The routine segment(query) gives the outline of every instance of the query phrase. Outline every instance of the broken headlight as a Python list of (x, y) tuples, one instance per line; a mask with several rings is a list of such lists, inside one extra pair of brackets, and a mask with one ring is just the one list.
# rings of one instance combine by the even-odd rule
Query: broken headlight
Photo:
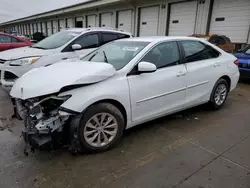
[(41, 106), (41, 111), (45, 114), (46, 114), (57, 109), (67, 100), (72, 96), (70, 95), (65, 95), (67, 96), (56, 97), (58, 96), (53, 96), (45, 99), (39, 102), (40, 105), (36, 105), (38, 106)]

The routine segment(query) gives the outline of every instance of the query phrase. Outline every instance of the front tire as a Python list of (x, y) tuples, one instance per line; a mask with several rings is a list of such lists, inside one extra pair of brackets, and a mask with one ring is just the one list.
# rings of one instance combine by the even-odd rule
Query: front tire
[(216, 83), (213, 89), (210, 99), (209, 104), (211, 108), (216, 110), (221, 108), (224, 104), (227, 98), (229, 90), (229, 86), (226, 80), (224, 79), (219, 79)]
[(77, 127), (77, 133), (82, 152), (83, 151), (92, 152), (103, 152), (112, 148), (121, 140), (123, 133), (125, 125), (124, 117), (120, 111), (117, 107), (109, 103), (98, 103), (100, 104), (95, 104), (91, 106), (82, 114), (81, 118)]

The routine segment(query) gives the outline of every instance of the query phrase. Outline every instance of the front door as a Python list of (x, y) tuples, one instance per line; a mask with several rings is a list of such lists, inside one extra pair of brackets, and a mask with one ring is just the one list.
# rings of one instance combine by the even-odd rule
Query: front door
[(136, 122), (140, 122), (160, 116), (164, 114), (172, 112), (182, 108), (185, 102), (186, 82), (185, 83), (186, 70), (185, 65), (181, 64), (179, 50), (177, 42), (167, 42), (159, 44), (149, 51), (145, 57), (141, 61), (154, 63), (157, 67), (157, 71), (152, 73), (137, 74), (133, 74), (128, 76), (128, 80), (129, 84), (131, 97), (132, 115), (132, 121)]

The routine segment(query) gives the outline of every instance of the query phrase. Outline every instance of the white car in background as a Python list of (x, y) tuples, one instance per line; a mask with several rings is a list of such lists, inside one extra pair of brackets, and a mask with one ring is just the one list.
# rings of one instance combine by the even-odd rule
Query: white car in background
[(73, 60), (54, 64), (50, 66), (32, 70), (16, 81), (10, 93), (12, 97), (16, 98), (18, 112), (25, 121), (25, 129), (23, 133), (26, 142), (36, 149), (57, 141), (62, 134), (70, 140), (70, 151), (79, 152), (86, 150), (92, 152), (100, 152), (112, 148), (122, 137), (124, 130), (145, 122), (201, 104), (208, 103), (215, 109), (222, 107), (227, 97), (228, 93), (236, 87), (239, 77), (239, 71), (237, 65), (237, 59), (232, 55), (225, 52), (212, 44), (201, 39), (186, 37), (150, 37), (146, 38), (136, 38), (117, 40), (103, 46), (88, 55), (81, 60)]
[(0, 53), (0, 75), (2, 86), (5, 90), (9, 91), (17, 78), (21, 77), (25, 73), (32, 69), (49, 65), (65, 59), (74, 58), (86, 55), (100, 46), (111, 41), (123, 38), (127, 38), (132, 37), (130, 33), (125, 32), (114, 29), (102, 28), (72, 28), (57, 33), (37, 43), (30, 47), (26, 47), (5, 51)]

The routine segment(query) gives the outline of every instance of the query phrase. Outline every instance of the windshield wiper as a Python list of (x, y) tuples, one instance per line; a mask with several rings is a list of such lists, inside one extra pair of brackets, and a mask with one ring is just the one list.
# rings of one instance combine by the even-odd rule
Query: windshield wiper
[(99, 53), (97, 52), (95, 53), (90, 57), (88, 61), (90, 61)]
[(103, 51), (104, 59), (107, 64), (108, 62), (108, 61), (105, 51)]

